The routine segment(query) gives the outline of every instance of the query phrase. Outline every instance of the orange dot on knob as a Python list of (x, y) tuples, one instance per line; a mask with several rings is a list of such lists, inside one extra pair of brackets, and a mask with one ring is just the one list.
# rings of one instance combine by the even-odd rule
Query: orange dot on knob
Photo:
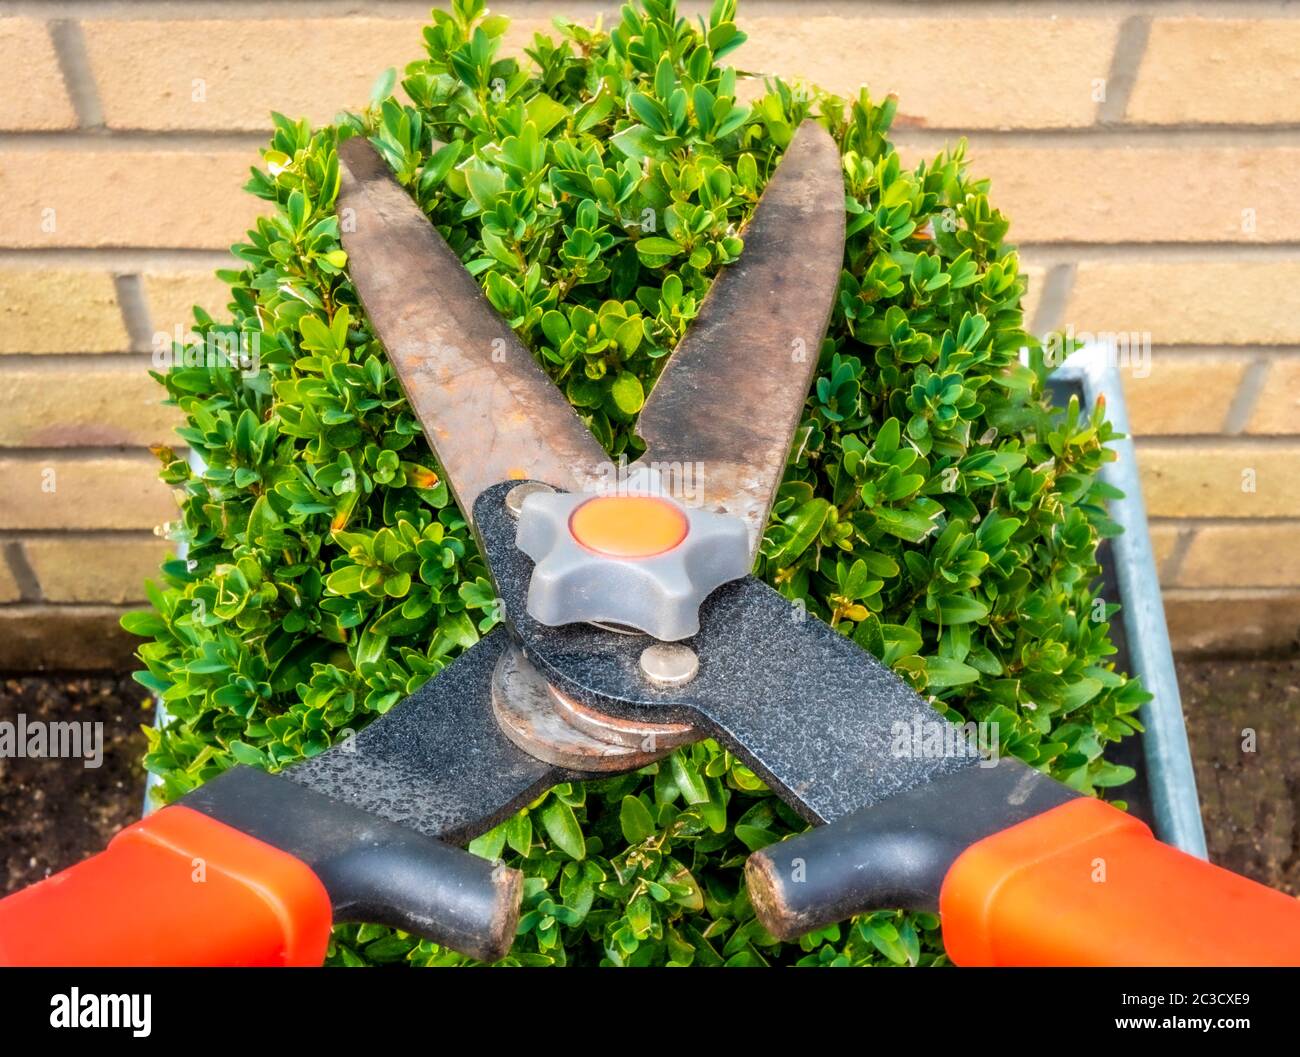
[(605, 496), (591, 499), (575, 509), (570, 517), (569, 526), (574, 538), (590, 550), (613, 557), (628, 558), (644, 558), (663, 553), (676, 547), (687, 535), (688, 523), (684, 514), (674, 505), (662, 499), (645, 496)]

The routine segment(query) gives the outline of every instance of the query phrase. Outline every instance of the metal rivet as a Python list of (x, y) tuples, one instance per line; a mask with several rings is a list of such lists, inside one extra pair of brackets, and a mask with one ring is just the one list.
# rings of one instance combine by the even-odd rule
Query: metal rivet
[(539, 482), (526, 482), (515, 487), (506, 494), (505, 504), (510, 514), (517, 519), (521, 515), (523, 501), (530, 495), (542, 493), (550, 493), (556, 490), (550, 486)]
[(672, 643), (657, 643), (646, 648), (640, 655), (640, 668), (643, 675), (652, 685), (664, 689), (682, 686), (693, 680), (699, 671), (699, 658), (690, 647)]

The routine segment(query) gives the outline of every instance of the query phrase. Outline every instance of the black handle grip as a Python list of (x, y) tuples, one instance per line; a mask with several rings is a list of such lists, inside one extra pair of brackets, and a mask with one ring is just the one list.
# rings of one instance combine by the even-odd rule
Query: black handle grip
[(522, 887), (521, 873), (324, 795), (298, 783), (248, 767), (236, 767), (184, 797), (182, 803), (294, 855), (312, 868), (329, 893), (335, 922), (366, 922), (399, 928), (483, 961), (497, 961), (509, 951), (516, 931)]
[(760, 922), (776, 937), (787, 940), (866, 911), (899, 908), (933, 910), (938, 908), (939, 891), (950, 866), (966, 848), (983, 838), (1076, 797), (1076, 793), (1011, 757), (993, 763), (987, 761), (941, 777), (880, 803), (756, 852), (747, 861), (745, 871), (750, 897)]

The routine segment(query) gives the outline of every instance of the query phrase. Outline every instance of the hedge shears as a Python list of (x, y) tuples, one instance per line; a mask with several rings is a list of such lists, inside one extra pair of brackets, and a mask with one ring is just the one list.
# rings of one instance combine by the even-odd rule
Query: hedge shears
[(1158, 842), (1145, 824), (1014, 759), (963, 751), (899, 752), (897, 729), (949, 729), (952, 724), (875, 657), (749, 574), (785, 468), (837, 293), (846, 231), (840, 151), (822, 126), (807, 121), (795, 135), (745, 229), (743, 254), (720, 274), (645, 402), (636, 427), (646, 454), (611, 478), (609, 457), (370, 144), (359, 136), (340, 144), (342, 237), (354, 286), (485, 558), (499, 596), (502, 623), (361, 734), (275, 774), (240, 765), (119, 833), (104, 852), (0, 902), (0, 961), (17, 964), (310, 965), (322, 962), (334, 921), (387, 924), (488, 962), (505, 956), (514, 938), (523, 881), (520, 873), (461, 848), (559, 784), (637, 770), (698, 739), (716, 738), (813, 827), (750, 856), (745, 874), (757, 916), (775, 937), (791, 938), (870, 909), (938, 909), (949, 956), (959, 965), (1300, 964), (1300, 902)]

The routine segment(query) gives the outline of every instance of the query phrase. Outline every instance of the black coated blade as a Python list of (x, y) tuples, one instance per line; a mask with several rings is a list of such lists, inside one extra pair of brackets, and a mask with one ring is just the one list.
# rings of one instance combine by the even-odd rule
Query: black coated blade
[(814, 616), (807, 615), (752, 575), (720, 586), (700, 607), (700, 631), (689, 641), (699, 660), (698, 673), (690, 683), (670, 688), (653, 687), (641, 672), (640, 657), (649, 639), (581, 623), (545, 627), (526, 613), (525, 597), (532, 561), (515, 546), (515, 523), (503, 502), (510, 486), (503, 483), (482, 493), (475, 516), (482, 545), (514, 635), (535, 669), (561, 693), (606, 715), (652, 723), (689, 723), (721, 741), (810, 823), (829, 822), (966, 767), (977, 767), (982, 757), (966, 739), (931, 752), (934, 737), (953, 737), (957, 729), (884, 664)]
[(466, 519), (471, 518), (474, 501), (484, 487), (503, 480), (534, 478), (571, 491), (585, 487), (608, 457), (506, 322), (494, 311), (476, 282), (367, 141), (355, 137), (340, 145), (341, 189), (337, 206), (345, 219), (342, 243), (349, 256), (348, 270), (374, 330), (384, 346)]
[(708, 509), (740, 516), (750, 528), (751, 554), (756, 550), (789, 453), (831, 313), (842, 264), (845, 233), (844, 191), (839, 150), (829, 133), (810, 120), (797, 131), (743, 235), (742, 256), (715, 281), (697, 317), (668, 362), (640, 414), (637, 430), (648, 446), (640, 464), (658, 465), (662, 478), (669, 473), (690, 474), (695, 496)]
[(331, 798), (426, 835), (455, 843), (464, 843), (492, 827), (557, 783), (573, 779), (575, 774), (535, 759), (516, 747), (499, 729), (491, 705), (491, 675), (508, 642), (508, 632), (497, 628), (413, 694), (349, 741), (284, 770), (283, 777)]

